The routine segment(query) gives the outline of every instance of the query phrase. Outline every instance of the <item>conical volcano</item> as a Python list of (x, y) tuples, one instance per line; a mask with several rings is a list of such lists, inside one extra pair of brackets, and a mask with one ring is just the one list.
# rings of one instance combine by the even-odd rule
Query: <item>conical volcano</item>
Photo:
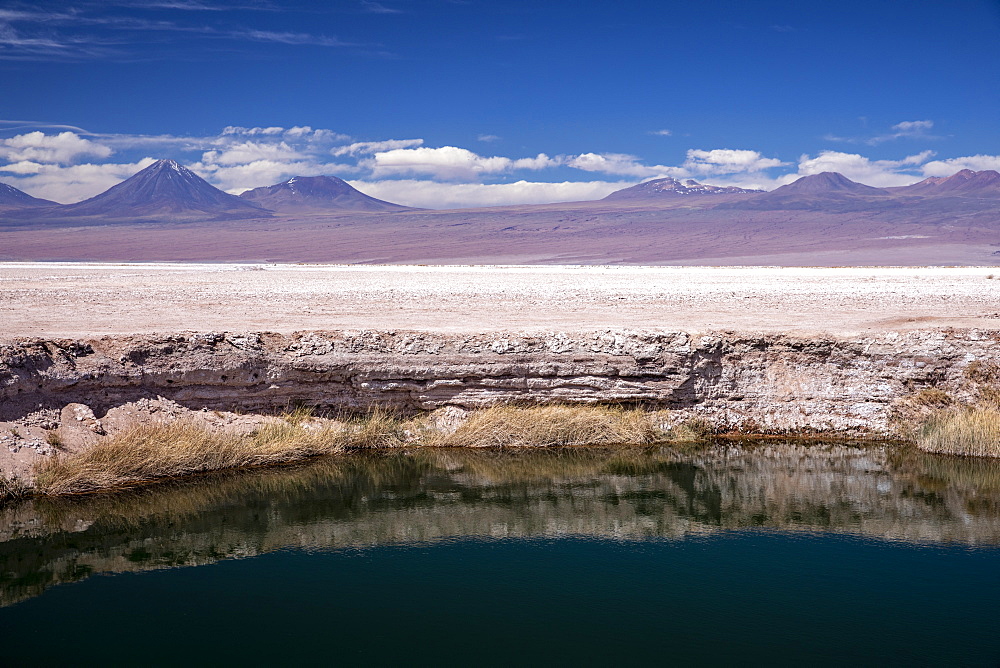
[(791, 183), (771, 191), (772, 195), (806, 195), (823, 196), (847, 194), (869, 196), (883, 196), (887, 194), (884, 190), (855, 182), (836, 172), (824, 172), (802, 177)]
[(325, 175), (310, 177), (296, 176), (282, 183), (248, 190), (239, 196), (245, 200), (272, 211), (284, 213), (329, 213), (341, 211), (358, 211), (381, 212), (412, 210), (413, 208), (380, 200), (366, 195), (339, 178)]
[(60, 208), (57, 215), (61, 218), (91, 216), (109, 219), (142, 218), (161, 220), (228, 219), (265, 217), (269, 214), (250, 202), (224, 192), (211, 185), (192, 171), (172, 160), (159, 160), (123, 182), (92, 198)]
[(802, 177), (791, 183), (748, 200), (720, 206), (719, 209), (754, 210), (798, 210), (824, 212), (840, 212), (863, 211), (888, 208), (899, 206), (887, 190), (869, 186), (855, 182), (837, 172), (825, 172)]

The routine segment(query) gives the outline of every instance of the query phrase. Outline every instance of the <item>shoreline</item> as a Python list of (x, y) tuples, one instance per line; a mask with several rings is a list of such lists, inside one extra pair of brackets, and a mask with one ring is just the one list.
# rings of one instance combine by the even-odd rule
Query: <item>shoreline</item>
[(967, 441), (956, 452), (976, 454), (952, 417), (967, 408), (967, 417), (991, 430), (1000, 384), (1000, 281), (991, 267), (791, 267), (230, 265), (57, 263), (0, 263), (0, 470), (5, 477), (30, 477), (35, 465), (65, 448), (79, 452), (149, 418), (218, 414), (247, 433), (299, 405), (326, 415), (364, 414), (375, 408), (407, 420), (448, 411), (466, 413), (503, 405), (637, 407), (671, 416), (662, 425), (696, 424), (713, 433), (915, 440), (917, 428), (935, 416), (938, 432), (954, 432)]
[[(506, 443), (489, 440), (517, 421), (510, 417), (488, 424), (483, 445), (522, 446), (689, 441), (717, 433), (915, 442), (917, 427), (942, 411), (977, 406), (997, 385), (1000, 330), (950, 329), (887, 333), (857, 337), (816, 337), (718, 332), (698, 335), (680, 331), (614, 331), (463, 335), (410, 331), (256, 332), (118, 336), (78, 339), (19, 338), (0, 342), (0, 468), (7, 479), (31, 480), (53, 460), (88, 457), (95, 448), (112, 443), (135, 426), (196, 424), (203, 434), (153, 433), (143, 443), (185, 438), (212, 455), (230, 448), (215, 469), (294, 461), (357, 448), (421, 445), (421, 438), (404, 435), (407, 430), (424, 435), (429, 445), (496, 409), (589, 411), (587, 420), (601, 412), (641, 409), (626, 431), (619, 430), (623, 417), (613, 417), (597, 430), (541, 443), (541, 437), (513, 435)], [(358, 446), (348, 421), (307, 417), (316, 430), (287, 431), (261, 440), (258, 434), (302, 420), (276, 417), (298, 406), (312, 406), (318, 415), (390, 415), (397, 422)], [(94, 467), (110, 470), (124, 465), (139, 446), (120, 447)], [(521, 419), (522, 425), (573, 423), (578, 417), (538, 416)], [(144, 466), (185, 473), (211, 469), (172, 461)], [(158, 450), (152, 460), (165, 461)]]

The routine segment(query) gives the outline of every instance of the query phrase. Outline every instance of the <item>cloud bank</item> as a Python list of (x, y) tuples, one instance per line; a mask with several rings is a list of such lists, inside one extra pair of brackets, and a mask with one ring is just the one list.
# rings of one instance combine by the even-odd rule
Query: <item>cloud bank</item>
[[(573, 154), (521, 156), (485, 154), (456, 145), (428, 146), (423, 138), (389, 139), (355, 138), (338, 131), (307, 126), (227, 126), (213, 136), (98, 134), (70, 126), (36, 126), (23, 121), (0, 121), (0, 179), (35, 196), (67, 203), (97, 195), (161, 157), (177, 158), (215, 186), (232, 193), (280, 182), (293, 176), (336, 175), (347, 178), (364, 191), (382, 199), (425, 208), (443, 208), (523, 204), (596, 199), (640, 181), (663, 177), (692, 178), (709, 184), (771, 189), (811, 174), (835, 170), (856, 181), (878, 187), (905, 185), (929, 176), (947, 176), (961, 169), (1000, 169), (1000, 156), (985, 154), (940, 158), (930, 148), (893, 159), (875, 159), (861, 153), (827, 150), (799, 155), (797, 160), (783, 160), (749, 148), (689, 148), (676, 164), (651, 163), (634, 154), (585, 151)], [(932, 121), (904, 121), (893, 126), (893, 133), (912, 137), (932, 130)]]

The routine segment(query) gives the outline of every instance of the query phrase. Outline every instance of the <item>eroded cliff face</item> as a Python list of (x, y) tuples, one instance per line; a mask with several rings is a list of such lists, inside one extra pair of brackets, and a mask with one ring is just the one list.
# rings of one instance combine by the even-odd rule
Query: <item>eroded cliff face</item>
[(657, 331), (604, 331), (588, 333), (457, 335), (401, 331), (304, 332), (288, 335), (265, 333), (208, 333), (155, 336), (117, 336), (83, 340), (16, 339), (0, 345), (0, 421), (57, 422), (66, 404), (79, 403), (91, 407), (98, 418), (112, 407), (145, 398), (164, 397), (192, 409), (272, 411), (303, 403), (333, 410), (361, 410), (377, 404), (412, 413), (451, 405), (470, 409), (500, 402), (583, 402), (634, 403), (678, 410), (709, 419), (721, 428), (760, 432), (833, 432), (895, 436), (894, 406), (924, 388), (939, 388), (960, 399), (968, 392), (964, 374), (970, 363), (995, 360), (1000, 352), (1000, 330), (922, 330), (854, 338), (801, 338), (721, 332), (703, 334)]

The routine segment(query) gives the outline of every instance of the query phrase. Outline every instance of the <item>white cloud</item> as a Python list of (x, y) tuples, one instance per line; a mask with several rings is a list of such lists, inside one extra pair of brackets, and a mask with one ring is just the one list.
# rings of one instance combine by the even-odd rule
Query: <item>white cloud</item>
[(916, 154), (908, 156), (899, 161), (897, 161), (900, 166), (917, 166), (924, 163), (936, 154), (936, 152), (932, 150), (926, 150)]
[(36, 174), (42, 171), (44, 165), (30, 161), (18, 161), (20, 162), (12, 163), (0, 167), (0, 171), (17, 174)]
[(643, 178), (657, 175), (686, 176), (686, 172), (678, 168), (660, 165), (650, 166), (642, 164), (636, 156), (614, 153), (584, 153), (579, 155), (567, 157), (564, 161), (566, 165), (583, 171), (627, 175)]
[(209, 164), (230, 165), (243, 164), (263, 160), (282, 162), (298, 161), (303, 159), (304, 155), (284, 142), (273, 143), (266, 143), (251, 141), (248, 141), (229, 146), (224, 150), (215, 150), (205, 152), (202, 157), (202, 162)]
[(107, 146), (83, 138), (74, 132), (66, 131), (51, 136), (39, 131), (35, 131), (0, 140), (0, 158), (14, 162), (21, 161), (68, 164), (86, 156), (101, 158), (108, 158), (114, 152)]
[(283, 134), (284, 128), (279, 126), (263, 127), (254, 127), (250, 128), (239, 126), (227, 126), (222, 130), (222, 135), (248, 135), (252, 136), (263, 135), (268, 135), (273, 136)]
[(334, 156), (355, 155), (375, 153), (376, 152), (417, 147), (423, 145), (423, 139), (409, 139), (397, 140), (393, 139), (381, 141), (358, 142), (332, 149), (330, 153)]
[(914, 169), (934, 155), (934, 151), (926, 151), (897, 160), (872, 160), (859, 154), (852, 154), (833, 151), (823, 151), (814, 158), (804, 154), (800, 159), (797, 174), (788, 176), (783, 180), (790, 182), (801, 176), (817, 174), (824, 172), (839, 172), (853, 181), (877, 187), (887, 187), (908, 185), (917, 181), (920, 177), (912, 173)]
[(535, 157), (516, 160), (500, 156), (484, 157), (466, 149), (452, 146), (446, 146), (437, 148), (394, 149), (382, 152), (376, 152), (372, 158), (364, 162), (364, 166), (369, 167), (376, 178), (385, 176), (415, 174), (427, 174), (437, 178), (448, 180), (475, 180), (484, 175), (503, 173), (515, 169), (539, 169), (559, 165), (558, 161), (542, 154)]
[(866, 137), (862, 136), (847, 137), (830, 134), (824, 135), (823, 139), (829, 141), (851, 143), (863, 143), (874, 146), (899, 139), (919, 139), (932, 140), (941, 138), (930, 134), (935, 124), (932, 120), (918, 120), (914, 121), (903, 121), (891, 126), (890, 131), (879, 135)]
[(502, 138), (498, 136), (491, 134), (480, 134), (476, 137), (478, 141), (483, 142), (490, 143), (498, 141)]
[(661, 129), (659, 130), (652, 131), (648, 134), (659, 136), (672, 136), (672, 131), (667, 129)]
[(1000, 155), (980, 155), (953, 158), (928, 162), (922, 168), (923, 175), (927, 177), (936, 176), (949, 176), (964, 169), (970, 169), (974, 171), (991, 170), (1000, 170)]
[(928, 134), (935, 124), (930, 120), (918, 120), (916, 121), (904, 121), (896, 124), (891, 127), (892, 132), (867, 139), (866, 143), (870, 145), (877, 145), (886, 142), (904, 138), (931, 139), (938, 138)]
[(776, 159), (763, 157), (759, 151), (726, 149), (716, 149), (710, 150), (692, 149), (687, 151), (686, 161), (679, 166), (653, 165), (645, 165), (635, 156), (626, 154), (606, 153), (601, 154), (586, 153), (564, 159), (565, 165), (586, 171), (635, 176), (641, 178), (669, 176), (675, 178), (694, 178), (715, 175), (742, 173), (753, 173), (788, 164)]
[(351, 180), (350, 184), (372, 197), (407, 205), (426, 208), (460, 208), (593, 200), (602, 198), (612, 192), (633, 185), (634, 182), (609, 182), (603, 181), (550, 183), (521, 181), (500, 184), (462, 183), (443, 183), (412, 179), (379, 181)]
[(897, 136), (901, 137), (906, 136), (921, 136), (928, 131), (933, 128), (934, 124), (932, 120), (921, 120), (919, 121), (904, 121), (892, 126), (892, 129), (896, 131)]
[(326, 129), (314, 129), (309, 126), (294, 126), (285, 130), (285, 136), (294, 139), (301, 139), (312, 142), (335, 142), (346, 141), (350, 139), (349, 135), (339, 133)]
[(258, 127), (226, 126), (221, 133), (222, 137), (235, 135), (242, 136), (286, 137), (292, 139), (321, 142), (322, 141), (330, 142), (345, 141), (349, 140), (350, 136), (325, 129), (315, 129), (309, 126), (295, 126), (288, 128), (278, 126)]
[(512, 169), (518, 169), (539, 170), (559, 166), (562, 161), (558, 158), (552, 158), (543, 153), (539, 153), (538, 155), (532, 158), (523, 158), (512, 160), (510, 164)]
[(687, 158), (683, 166), (690, 173), (696, 175), (730, 174), (744, 172), (756, 172), (789, 164), (776, 159), (763, 157), (760, 152), (751, 150), (716, 149), (708, 150), (692, 149), (687, 152)]

